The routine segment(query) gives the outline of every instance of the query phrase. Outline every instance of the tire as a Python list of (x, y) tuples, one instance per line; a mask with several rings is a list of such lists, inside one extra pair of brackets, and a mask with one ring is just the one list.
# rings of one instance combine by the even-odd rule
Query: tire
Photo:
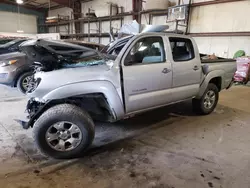
[[(78, 107), (74, 105), (68, 104), (61, 104), (53, 107), (44, 112), (40, 118), (36, 121), (34, 125), (33, 136), (36, 144), (41, 153), (47, 156), (58, 159), (68, 159), (73, 158), (80, 157), (83, 152), (90, 146), (94, 138), (95, 131), (94, 128), (94, 123), (90, 116), (85, 111)], [(70, 150), (62, 151), (58, 149), (60, 145), (57, 139), (55, 145), (53, 145), (53, 139), (49, 140), (46, 136), (51, 134), (56, 135), (60, 134), (58, 129), (55, 131), (53, 125), (57, 125), (58, 122), (64, 122), (63, 126), (64, 128), (67, 123), (71, 123), (78, 127), (82, 135), (81, 139), (76, 147)], [(66, 140), (63, 147), (66, 148), (66, 144), (70, 145)], [(53, 129), (54, 133), (48, 133)], [(73, 138), (73, 134), (71, 134), (70, 139)], [(70, 131), (70, 128), (66, 130)], [(52, 147), (58, 147), (56, 149)], [(72, 146), (73, 148), (73, 143)]]
[[(203, 95), (200, 99), (193, 99), (193, 108), (194, 112), (199, 113), (197, 114), (207, 115), (213, 112), (217, 105), (219, 98), (219, 91), (216, 85), (212, 83), (209, 83), (207, 88)], [(214, 101), (209, 103), (207, 97), (208, 96), (212, 94), (213, 92), (214, 96)], [(212, 105), (209, 105), (210, 104)]]
[(24, 86), (24, 82), (27, 78), (32, 76), (34, 73), (32, 72), (28, 72), (24, 73), (18, 78), (17, 83), (17, 87), (20, 92), (24, 94), (26, 94), (27, 90), (27, 87)]

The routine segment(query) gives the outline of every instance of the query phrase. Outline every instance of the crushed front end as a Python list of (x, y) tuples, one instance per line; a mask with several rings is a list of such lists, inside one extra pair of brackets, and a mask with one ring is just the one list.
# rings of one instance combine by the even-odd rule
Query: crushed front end
[(40, 116), (43, 113), (46, 108), (46, 103), (42, 103), (38, 101), (33, 98), (31, 98), (28, 102), (26, 106), (26, 112), (28, 113), (27, 120), (29, 121), (17, 120), (16, 118), (16, 121), (25, 129), (29, 129), (27, 128), (33, 127), (33, 126), (35, 122)]

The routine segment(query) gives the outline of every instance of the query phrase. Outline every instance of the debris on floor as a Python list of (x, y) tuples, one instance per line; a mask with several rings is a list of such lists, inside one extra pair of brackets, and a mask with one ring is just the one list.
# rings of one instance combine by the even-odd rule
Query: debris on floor
[[(27, 133), (12, 120), (18, 115), (22, 115), (21, 110), (27, 101), (24, 97), (21, 101), (1, 101), (0, 110), (6, 113), (0, 115), (0, 143), (2, 149), (0, 155), (0, 184), (7, 188), (36, 187), (48, 188), (53, 187), (91, 187), (95, 188), (104, 187), (144, 187), (188, 188), (199, 187), (248, 187), (250, 174), (248, 167), (250, 160), (249, 137), (250, 109), (245, 107), (250, 93), (250, 87), (237, 86), (232, 88), (230, 92), (221, 92), (220, 104), (215, 112), (208, 116), (198, 116), (192, 113), (192, 109), (189, 102), (167, 107), (143, 114), (130, 119), (113, 124), (103, 123), (98, 123), (96, 127), (96, 137), (92, 147), (83, 158), (68, 160), (55, 160), (45, 158), (38, 153), (32, 139), (31, 131)], [(242, 99), (236, 103), (235, 97)]]

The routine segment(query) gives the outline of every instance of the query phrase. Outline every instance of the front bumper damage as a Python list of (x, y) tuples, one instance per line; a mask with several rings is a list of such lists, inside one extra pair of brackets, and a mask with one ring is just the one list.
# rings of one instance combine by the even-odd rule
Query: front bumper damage
[(34, 98), (31, 98), (28, 102), (26, 106), (26, 112), (28, 113), (27, 120), (27, 121), (16, 119), (14, 120), (18, 123), (25, 129), (27, 129), (33, 126), (35, 122), (40, 116), (42, 114), (46, 107), (46, 104), (35, 100)]

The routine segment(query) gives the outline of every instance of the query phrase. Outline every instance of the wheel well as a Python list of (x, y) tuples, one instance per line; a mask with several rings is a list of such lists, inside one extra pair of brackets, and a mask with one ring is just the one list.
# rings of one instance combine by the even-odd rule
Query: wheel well
[(45, 104), (42, 104), (34, 101), (32, 106), (29, 106), (30, 118), (32, 119), (31, 124), (33, 124), (32, 122), (36, 121), (44, 112), (50, 108), (59, 104), (67, 103), (68, 104), (72, 104), (77, 106), (88, 112), (91, 117), (95, 120), (102, 121), (113, 122), (116, 118), (112, 111), (104, 94), (100, 93), (92, 93), (94, 94), (89, 94), (71, 97), (66, 99), (52, 100)]
[(89, 94), (78, 96), (72, 97), (67, 99), (68, 102), (76, 105), (87, 111), (94, 120), (105, 121), (111, 122), (114, 121), (115, 117), (106, 98), (104, 94), (100, 93), (91, 93), (93, 94)]
[(212, 83), (216, 85), (220, 92), (221, 89), (222, 79), (221, 77), (216, 77), (212, 79), (211, 79), (209, 83)]

